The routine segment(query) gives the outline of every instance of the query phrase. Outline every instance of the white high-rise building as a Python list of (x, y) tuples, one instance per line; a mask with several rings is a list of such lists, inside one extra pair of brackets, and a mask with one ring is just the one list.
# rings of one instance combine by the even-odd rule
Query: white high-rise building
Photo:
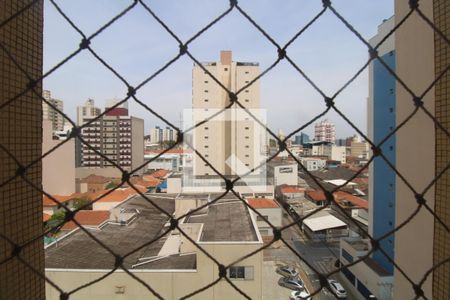
[(336, 137), (336, 135), (335, 124), (330, 122), (326, 119), (318, 123), (315, 124), (315, 132), (314, 136), (315, 141), (323, 141), (328, 142), (335, 143)]
[(155, 127), (150, 129), (150, 143), (153, 144), (158, 144), (162, 142), (163, 140), (163, 135), (162, 130), (159, 126), (155, 126)]
[[(229, 109), (195, 129), (193, 140), (194, 148), (204, 156), (220, 174), (233, 175), (257, 166), (260, 162), (259, 156), (261, 152), (260, 145), (264, 141), (259, 141), (261, 138), (255, 129), (256, 123), (243, 109), (239, 109), (234, 103)], [(230, 103), (230, 95), (201, 68), (203, 67), (223, 84), (230, 92), (237, 92), (260, 74), (260, 68), (258, 63), (232, 61), (232, 51), (221, 51), (219, 62), (205, 62), (200, 65), (194, 65), (193, 72), (193, 119), (196, 124), (231, 104)], [(258, 80), (249, 87), (243, 90), (238, 96), (239, 102), (250, 110), (256, 111), (260, 106), (260, 84)], [(193, 172), (194, 176), (205, 175), (215, 175), (215, 173), (198, 155), (194, 156)]]

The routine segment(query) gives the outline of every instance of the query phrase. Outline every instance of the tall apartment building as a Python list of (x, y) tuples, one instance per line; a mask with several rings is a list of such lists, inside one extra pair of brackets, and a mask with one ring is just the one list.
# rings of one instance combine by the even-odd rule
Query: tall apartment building
[(155, 126), (155, 127), (150, 129), (150, 143), (153, 144), (158, 144), (162, 142), (163, 135), (162, 128), (158, 127), (160, 126)]
[[(414, 283), (419, 283), (428, 271), (440, 263), (447, 261), (428, 275), (421, 288), (428, 299), (450, 299), (450, 276), (448, 259), (450, 255), (450, 236), (447, 229), (428, 211), (423, 207), (415, 217), (395, 235), (395, 250), (396, 262)], [(425, 114), (420, 110), (396, 135), (396, 167), (420, 194), (431, 183), (433, 179), (447, 167), (450, 161), (450, 138)], [(450, 65), (449, 44), (439, 34), (435, 33), (417, 13), (413, 13), (409, 19), (396, 32), (395, 40), (396, 58), (396, 73), (416, 95), (421, 95), (440, 74)], [(426, 109), (449, 131), (450, 125), (449, 114), (450, 108), (449, 95), (450, 77), (448, 71), (425, 96), (422, 100)], [(445, 225), (450, 223), (450, 174), (447, 170), (424, 195), (427, 204)], [(450, 35), (450, 2), (445, 0), (420, 1), (420, 9), (448, 39)], [(398, 227), (416, 210), (418, 205), (414, 194), (402, 180), (397, 180), (395, 191), (396, 195), (396, 209), (395, 223)], [(411, 95), (400, 84), (396, 82), (396, 122), (398, 126), (415, 108)], [(415, 293), (411, 283), (396, 269), (394, 273), (394, 298), (414, 298)], [(411, 9), (406, 1), (395, 1), (395, 12), (397, 16), (405, 16)], [(400, 22), (400, 17), (395, 22)]]
[[(195, 129), (193, 141), (195, 147), (221, 174), (232, 175), (257, 166), (260, 162), (259, 158), (260, 150), (258, 145), (263, 142), (255, 130), (255, 122), (241, 109), (237, 109), (235, 103), (230, 109), (199, 127)], [(198, 65), (194, 65), (193, 72), (193, 108), (194, 124), (199, 122), (230, 104), (229, 94), (220, 86)], [(260, 74), (259, 63), (232, 61), (232, 51), (221, 51), (219, 62), (202, 62), (202, 66), (232, 92), (236, 92)], [(239, 100), (246, 108), (257, 110), (260, 106), (260, 90), (259, 81), (257, 81), (239, 94)], [(195, 154), (193, 170), (194, 175), (214, 175), (214, 171)]]
[[(77, 126), (82, 126), (85, 122), (85, 120), (90, 120), (96, 117), (101, 114), (101, 109), (95, 106), (95, 102), (94, 99), (89, 99), (85, 102), (84, 106), (78, 106), (77, 109)], [(81, 159), (82, 145), (81, 141), (77, 138), (76, 140), (75, 138), (75, 163), (76, 167), (81, 167)]]
[[(128, 115), (128, 108), (125, 106), (120, 106), (110, 110), (103, 116), (82, 129), (82, 135), (83, 139), (96, 149), (118, 165), (128, 170), (133, 169), (143, 164), (144, 158), (144, 120)], [(93, 167), (100, 168), (114, 166), (109, 162), (100, 156), (87, 146), (82, 144), (81, 166), (86, 167)], [(83, 123), (89, 122), (94, 117), (84, 117)], [(108, 103), (106, 109), (112, 106)]]
[(95, 102), (94, 99), (89, 99), (85, 102), (84, 106), (78, 106), (77, 109), (77, 125), (79, 126), (83, 125), (83, 119), (86, 118), (93, 118), (101, 114), (101, 109), (95, 106)]
[[(47, 102), (42, 101), (42, 114), (43, 120), (48, 120), (52, 122), (52, 127), (53, 131), (64, 131), (64, 124), (65, 118), (57, 111), (51, 106), (46, 103)], [(63, 112), (63, 101), (58, 99), (52, 98), (50, 90), (44, 90), (42, 94), (44, 99), (50, 103), (60, 111)]]
[(162, 140), (165, 141), (176, 141), (177, 137), (177, 132), (173, 129), (169, 127), (165, 127), (167, 128), (163, 129), (163, 136)]
[(315, 128), (314, 139), (316, 141), (323, 141), (328, 142), (335, 143), (336, 137), (335, 123), (330, 122), (326, 119), (320, 122), (315, 124)]

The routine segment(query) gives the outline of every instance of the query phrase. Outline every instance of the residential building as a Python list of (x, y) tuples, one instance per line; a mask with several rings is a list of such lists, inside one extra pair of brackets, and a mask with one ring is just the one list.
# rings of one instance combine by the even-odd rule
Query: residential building
[[(105, 115), (83, 128), (81, 134), (84, 140), (92, 147), (103, 154), (119, 166), (128, 170), (134, 169), (143, 164), (144, 160), (144, 120), (128, 115), (128, 108), (124, 105), (119, 106), (108, 110), (108, 107), (112, 107), (114, 103), (107, 103), (107, 111)], [(82, 167), (99, 168), (109, 167), (114, 165), (96, 153), (89, 147), (83, 143), (81, 161)], [(84, 117), (83, 122), (88, 122), (92, 118)]]
[(331, 160), (336, 160), (342, 163), (346, 163), (346, 147), (342, 146), (337, 146), (330, 142), (314, 141), (304, 145), (303, 154), (305, 156), (324, 156)]
[(320, 122), (315, 124), (314, 140), (317, 141), (322, 141), (326, 142), (335, 143), (336, 137), (336, 133), (335, 124), (325, 119)]
[(94, 99), (89, 99), (85, 102), (84, 106), (78, 106), (77, 109), (77, 125), (80, 126), (84, 124), (86, 118), (87, 119), (92, 119), (96, 117), (101, 114), (101, 109), (95, 106), (95, 102)]
[[(74, 139), (67, 141), (56, 149), (53, 152), (42, 159), (42, 187), (44, 191), (50, 194), (69, 195), (75, 192), (75, 154)], [(56, 146), (61, 143), (61, 141), (53, 138), (52, 122), (48, 120), (43, 120), (42, 125), (42, 155), (43, 155)], [(60, 175), (64, 173), (64, 177)]]
[[(396, 126), (396, 80), (383, 65), (380, 61), (376, 60), (369, 65), (369, 89), (368, 112), (368, 137), (376, 144), (380, 143)], [(369, 233), (375, 238), (379, 238), (394, 228), (395, 224), (396, 174), (381, 157), (375, 157), (369, 168), (369, 204)], [(389, 67), (396, 71), (395, 38), (395, 33), (383, 43), (378, 50), (378, 54)], [(394, 28), (396, 18), (392, 17), (379, 25), (377, 34), (369, 41), (373, 47)], [(396, 166), (396, 153), (395, 149), (396, 139), (395, 134), (381, 146), (382, 152), (391, 163)], [(395, 259), (394, 250), (395, 236), (394, 234), (380, 241), (380, 245), (390, 258)], [(390, 273), (394, 271), (393, 265), (383, 253), (376, 251), (373, 255), (374, 260)], [(351, 153), (356, 155), (355, 145), (361, 145), (355, 137), (351, 143)]]
[(301, 157), (300, 160), (301, 164), (305, 167), (307, 171), (316, 171), (322, 169), (326, 167), (326, 162), (328, 162), (324, 159), (309, 157)]
[(276, 161), (272, 160), (267, 163), (267, 177), (273, 180), (273, 185), (276, 186), (285, 184), (288, 185), (297, 185), (298, 179), (298, 164), (294, 161), (287, 161), (282, 160), (280, 161)]
[(156, 127), (150, 129), (150, 144), (158, 144), (162, 142), (163, 140), (163, 129), (158, 126), (154, 126)]
[[(262, 147), (259, 145), (265, 141), (258, 134), (257, 124), (243, 109), (239, 109), (235, 103), (230, 109), (195, 129), (193, 135), (194, 148), (202, 154), (214, 167), (220, 174), (231, 175), (242, 174), (260, 164)], [(233, 92), (237, 92), (239, 90), (260, 74), (260, 68), (258, 63), (232, 61), (232, 51), (221, 51), (219, 62), (206, 62), (199, 65), (195, 64), (193, 70), (193, 121), (197, 123), (212, 115), (230, 104), (230, 95), (207, 74), (203, 69), (205, 69), (222, 83), (221, 84)], [(240, 103), (253, 112), (260, 107), (260, 94), (259, 81), (255, 81), (251, 86), (244, 89), (238, 96)], [(216, 174), (198, 155), (194, 155), (193, 172), (195, 176)]]
[[(366, 141), (362, 141), (360, 137), (359, 136), (355, 135), (352, 140), (350, 146), (350, 156), (368, 159), (369, 157), (369, 145)], [(390, 122), (386, 122), (382, 124), (384, 125), (382, 126), (387, 126), (386, 124)], [(378, 117), (377, 119), (378, 123), (380, 122)], [(378, 87), (378, 82), (376, 79), (377, 83), (377, 89)], [(375, 125), (374, 128), (378, 129)], [(376, 71), (379, 71), (378, 67)], [(383, 105), (387, 105), (386, 103)]]
[[(227, 265), (241, 258), (243, 253), (257, 252), (253, 255), (228, 268), (225, 276), (252, 299), (261, 299), (263, 252), (257, 250), (263, 246), (256, 222), (248, 208), (234, 196), (228, 196), (200, 211), (193, 213), (180, 221), (179, 227), (183, 230), (183, 234), (177, 229), (171, 230), (166, 237), (148, 245), (144, 245), (167, 228), (170, 214), (178, 217), (208, 201), (208, 194), (194, 196), (165, 194), (163, 198), (158, 193), (151, 196), (153, 202), (167, 212), (169, 216), (162, 214), (156, 207), (140, 196), (133, 197), (111, 210), (110, 218), (106, 220), (103, 212), (99, 218), (95, 216), (96, 222), (90, 221), (93, 225), (83, 227), (94, 235), (113, 251), (121, 255), (135, 251), (124, 259), (123, 264), (130, 272), (151, 287), (164, 299), (178, 299), (219, 279), (217, 265), (190, 241), (193, 240), (220, 262)], [(80, 281), (88, 281), (108, 273), (114, 265), (114, 257), (82, 230), (75, 230), (66, 237), (46, 246), (45, 276), (64, 290), (71, 290), (79, 286)], [(153, 296), (143, 285), (128, 274), (119, 269), (95, 284), (84, 288), (71, 295), (72, 299), (110, 299), (119, 296), (125, 299), (147, 299)], [(205, 290), (194, 299), (222, 299), (239, 298), (240, 294), (227, 282), (222, 279), (216, 284)], [(60, 292), (47, 284), (46, 299), (60, 299)], [(105, 219), (104, 223), (97, 222)]]
[(277, 192), (277, 198), (280, 198), (286, 201), (302, 198), (304, 194), (305, 189), (296, 185), (282, 185), (278, 187)]
[[(447, 228), (440, 223), (450, 224), (449, 203), (450, 175), (448, 171), (441, 174), (448, 166), (449, 160), (450, 138), (419, 108), (419, 112), (396, 133), (395, 151), (396, 155), (395, 166), (399, 171), (413, 186), (418, 193), (422, 193), (433, 181), (436, 176), (441, 175), (424, 195), (429, 209), (434, 212), (436, 218), (424, 207), (400, 230), (395, 233), (395, 261), (415, 284), (425, 278), (421, 288), (426, 298), (433, 299), (450, 299), (450, 275), (447, 262), (439, 267), (432, 269), (450, 257), (450, 236)], [(449, 65), (448, 43), (427, 25), (419, 14), (413, 13), (409, 19), (395, 32), (396, 73), (416, 95), (422, 95), (442, 72), (447, 72), (422, 99), (424, 106), (447, 131), (450, 127), (448, 115), (450, 108), (449, 98), (450, 80), (447, 69)], [(407, 220), (417, 208), (418, 204), (413, 191), (401, 180), (397, 180), (395, 187), (395, 226), (399, 226)], [(450, 3), (444, 0), (420, 1), (420, 10), (436, 27), (445, 37), (450, 36), (450, 28), (447, 23), (450, 18)], [(411, 95), (397, 82), (396, 87), (396, 126), (400, 125), (415, 108)], [(394, 273), (394, 299), (416, 297), (410, 282), (395, 268)], [(395, 16), (403, 16), (411, 10), (407, 2), (395, 1)], [(400, 17), (395, 22), (402, 21)], [(432, 274), (427, 273), (432, 270)]]
[[(47, 120), (51, 121), (52, 125), (52, 131), (63, 131), (64, 127), (65, 119), (62, 114), (59, 113), (56, 109), (63, 112), (64, 108), (63, 105), (63, 101), (58, 99), (52, 98), (50, 90), (44, 90), (42, 96), (48, 103), (42, 101), (42, 114), (43, 120)], [(52, 106), (48, 104), (49, 102)]]
[(300, 135), (296, 135), (295, 138), (295, 144), (299, 145), (303, 145), (310, 142), (310, 140), (309, 135), (306, 134), (302, 132), (301, 131)]
[(268, 198), (247, 198), (247, 203), (262, 215), (262, 217), (253, 212), (252, 211), (253, 216), (256, 220), (257, 225), (260, 233), (262, 237), (269, 237), (273, 236), (273, 229), (266, 221), (270, 222), (274, 226), (279, 229), (282, 225), (282, 209), (274, 199)]
[[(89, 121), (100, 115), (101, 109), (95, 106), (95, 102), (94, 99), (88, 99), (83, 106), (77, 106), (77, 126), (81, 126), (85, 124), (85, 122)], [(82, 166), (81, 160), (82, 154), (82, 144), (79, 138), (75, 138), (75, 164), (77, 168)]]
[(163, 136), (162, 140), (168, 142), (173, 142), (177, 140), (177, 131), (170, 127), (166, 127), (163, 131)]

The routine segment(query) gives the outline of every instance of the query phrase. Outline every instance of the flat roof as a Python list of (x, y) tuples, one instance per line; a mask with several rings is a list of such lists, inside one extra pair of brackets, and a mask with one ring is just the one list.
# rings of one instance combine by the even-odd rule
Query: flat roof
[(335, 228), (346, 226), (347, 226), (347, 224), (332, 215), (329, 214), (318, 217), (313, 217), (314, 215), (304, 220), (303, 223), (309, 228), (313, 231), (318, 231)]
[[(135, 213), (135, 219), (125, 226), (109, 223), (99, 230), (86, 229), (115, 253), (123, 255), (143, 245), (162, 233), (169, 218), (141, 196), (137, 196), (117, 206), (127, 213)], [(45, 268), (76, 269), (113, 269), (115, 260), (112, 254), (81, 230), (77, 229), (52, 245), (45, 250)], [(135, 268), (144, 269), (196, 269), (196, 255), (174, 255), (144, 264)], [(157, 256), (167, 238), (162, 238), (151, 244), (146, 246), (127, 257), (124, 261), (124, 266), (130, 268), (137, 263), (142, 262), (141, 258)], [(175, 205), (175, 196), (164, 194), (146, 194), (153, 202), (171, 215), (174, 211)]]
[[(324, 180), (324, 181), (332, 184), (336, 186), (340, 186), (345, 184), (346, 182), (346, 180), (342, 179), (336, 179), (332, 180)], [(350, 186), (357, 185), (356, 183), (350, 181), (350, 182), (347, 183), (346, 186)]]
[(247, 207), (242, 201), (237, 198), (228, 197), (227, 199), (221, 199), (201, 210), (189, 216), (185, 219), (184, 223), (202, 223), (203, 227), (200, 236), (199, 241), (204, 242), (255, 242), (259, 241), (254, 225)]

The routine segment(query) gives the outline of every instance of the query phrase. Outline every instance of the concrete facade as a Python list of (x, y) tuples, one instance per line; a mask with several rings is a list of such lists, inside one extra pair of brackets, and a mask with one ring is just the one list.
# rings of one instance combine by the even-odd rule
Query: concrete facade
[[(396, 80), (380, 62), (376, 60), (369, 65), (368, 135), (371, 140), (376, 144), (380, 143), (385, 137), (393, 131), (396, 125), (396, 115), (395, 111), (396, 105)], [(375, 157), (373, 162), (369, 167), (369, 203), (370, 207), (369, 226), (369, 234), (375, 238), (379, 238), (389, 231), (393, 230), (395, 223), (395, 205), (396, 201), (395, 197), (396, 177), (395, 173), (385, 161), (380, 157)], [(378, 51), (380, 56), (387, 65), (395, 71), (396, 70), (395, 53), (395, 33), (385, 41), (380, 47)], [(393, 16), (389, 19), (384, 21), (378, 28), (378, 33), (369, 41), (373, 47), (390, 32), (395, 27), (395, 20)], [(390, 162), (395, 166), (396, 164), (396, 152), (395, 145), (397, 136), (393, 135), (380, 147), (383, 153)], [(395, 259), (394, 252), (394, 247), (395, 235), (393, 234), (380, 242), (381, 246), (391, 259)], [(393, 272), (393, 265), (385, 255), (379, 251), (375, 251), (372, 257), (387, 270)]]
[[(260, 150), (255, 142), (259, 137), (255, 135), (255, 121), (241, 109), (234, 104), (228, 110), (201, 126), (195, 129), (193, 142), (196, 149), (221, 173), (227, 175), (235, 175), (237, 170), (246, 169), (251, 169), (260, 163), (258, 156)], [(231, 91), (236, 92), (260, 74), (260, 69), (257, 63), (232, 62), (232, 51), (221, 51), (219, 62), (202, 63), (202, 67), (194, 64), (193, 73), (193, 99), (192, 103), (194, 124), (199, 123), (230, 104), (229, 94), (211, 78), (202, 68), (203, 67)], [(241, 92), (238, 97), (241, 104), (250, 109), (258, 109), (260, 105), (260, 94), (259, 81), (257, 81)], [(193, 170), (194, 175), (211, 175), (216, 173), (208, 166), (195, 154)]]
[(60, 111), (63, 112), (63, 101), (58, 99), (52, 98), (51, 96), (51, 92), (47, 90), (43, 90), (43, 98), (48, 102), (55, 107), (54, 108), (42, 100), (42, 113), (43, 119), (51, 121), (52, 125), (52, 131), (63, 131), (65, 118), (55, 109), (56, 108)]
[[(52, 195), (69, 195), (75, 192), (75, 151), (74, 140), (71, 139), (58, 148), (42, 160), (42, 182), (43, 190)], [(52, 135), (52, 125), (51, 121), (43, 120), (43, 131), (42, 154), (44, 154), (51, 149), (62, 142), (61, 140), (53, 140)]]

